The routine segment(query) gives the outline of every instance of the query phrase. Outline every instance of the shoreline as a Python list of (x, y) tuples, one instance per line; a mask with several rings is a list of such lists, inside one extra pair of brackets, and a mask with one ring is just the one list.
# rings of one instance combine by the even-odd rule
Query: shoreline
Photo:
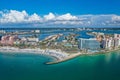
[(0, 47), (0, 52), (11, 52), (8, 54), (15, 53), (28, 53), (37, 54), (49, 56), (55, 58), (55, 60), (51, 62), (49, 62), (49, 61), (44, 64), (55, 64), (63, 62), (76, 57), (82, 54), (83, 53), (78, 52), (80, 53), (69, 54), (60, 50), (46, 49), (38, 49), (40, 48), (32, 49), (29, 48), (21, 49), (13, 47), (5, 46), (7, 47)]
[(79, 53), (81, 52), (73, 54), (69, 56), (65, 59), (53, 62), (48, 62), (45, 64), (51, 65), (52, 64), (56, 64), (67, 61), (74, 58), (79, 56), (82, 55), (91, 55), (95, 54), (93, 55), (100, 54), (105, 54), (110, 52), (119, 51), (120, 49), (115, 49), (117, 50), (104, 51), (91, 53)]
[(46, 49), (41, 49), (37, 48), (33, 49), (29, 48), (21, 49), (13, 47), (5, 46), (7, 47), (0, 47), (0, 52), (11, 52), (8, 54), (19, 53), (28, 53), (42, 55), (49, 56), (55, 58), (55, 61), (60, 61), (67, 58), (69, 55), (69, 54), (64, 52), (60, 50)]
[(43, 55), (51, 57), (53, 57), (55, 60), (51, 62), (46, 62), (45, 64), (49, 65), (54, 64), (56, 64), (67, 61), (74, 58), (79, 56), (82, 55), (86, 55), (99, 54), (103, 54), (111, 52), (120, 50), (120, 49), (113, 50), (107, 51), (96, 52), (90, 53), (85, 53), (81, 52), (70, 54), (67, 53), (60, 50), (46, 49), (41, 49), (37, 48), (33, 49), (29, 48), (21, 49), (13, 47), (7, 46), (5, 47), (0, 47), (0, 52), (11, 52), (8, 54), (15, 53), (29, 53)]

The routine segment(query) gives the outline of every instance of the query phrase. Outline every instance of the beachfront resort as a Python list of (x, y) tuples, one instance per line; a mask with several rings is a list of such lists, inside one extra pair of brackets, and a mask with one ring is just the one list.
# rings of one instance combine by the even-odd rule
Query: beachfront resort
[[(0, 51), (5, 52), (9, 52), (32, 53), (36, 53), (38, 54), (51, 56), (57, 59), (55, 60), (57, 61), (48, 63), (49, 64), (57, 63), (68, 60), (69, 59), (73, 58), (82, 54), (92, 54), (104, 52), (111, 52), (109, 51), (119, 50), (120, 46), (120, 34), (115, 33), (113, 34), (107, 34), (103, 32), (95, 32), (91, 30), (93, 29), (87, 29), (85, 34), (93, 37), (86, 38), (81, 36), (84, 34), (75, 33), (74, 31), (77, 30), (77, 32), (81, 32), (84, 30), (80, 29), (70, 29), (69, 33), (64, 29), (58, 29), (53, 32), (57, 31), (57, 33), (52, 34), (54, 33), (48, 32), (51, 30), (45, 30), (35, 29), (33, 30), (0, 30)], [(51, 34), (46, 36), (45, 35), (46, 33)], [(41, 36), (45, 37), (43, 38), (39, 37)], [(67, 34), (63, 33), (66, 32)], [(63, 32), (60, 32), (61, 31)]]

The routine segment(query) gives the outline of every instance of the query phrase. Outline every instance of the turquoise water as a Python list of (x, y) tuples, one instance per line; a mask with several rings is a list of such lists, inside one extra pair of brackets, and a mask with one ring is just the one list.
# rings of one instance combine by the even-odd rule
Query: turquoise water
[(53, 65), (49, 65), (43, 64), (46, 62), (51, 60), (53, 59), (46, 56), (43, 56), (31, 54), (12, 54), (12, 55), (1, 53), (0, 56), (0, 80), (120, 80), (120, 51), (116, 52), (105, 54), (89, 55), (85, 56), (86, 55), (81, 56), (63, 63)]

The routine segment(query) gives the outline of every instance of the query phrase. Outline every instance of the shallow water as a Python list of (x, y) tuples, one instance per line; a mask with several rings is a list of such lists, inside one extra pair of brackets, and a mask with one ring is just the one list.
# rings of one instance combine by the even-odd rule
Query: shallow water
[(43, 56), (31, 54), (13, 54), (11, 55), (2, 53), (1, 55), (0, 53), (0, 80), (120, 80), (120, 52), (118, 51), (116, 52), (106, 54), (88, 55), (84, 55), (68, 61), (61, 63), (53, 65), (49, 65), (43, 64), (46, 62), (50, 60), (52, 60), (53, 59), (46, 56)]

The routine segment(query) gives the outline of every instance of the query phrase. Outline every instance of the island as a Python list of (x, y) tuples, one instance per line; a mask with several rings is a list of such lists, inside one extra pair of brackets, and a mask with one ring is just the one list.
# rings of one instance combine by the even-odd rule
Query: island
[[(93, 36), (89, 38), (80, 37), (84, 34), (79, 34), (79, 32), (80, 32), (84, 31), (82, 29), (78, 29), (74, 28), (76, 29), (55, 29), (54, 32), (57, 31), (59, 32), (53, 34), (53, 33), (47, 36), (42, 39), (40, 38), (41, 34), (42, 36), (46, 34), (44, 33), (50, 33), (48, 32), (53, 30), (43, 30), (39, 29), (29, 30), (30, 29), (24, 30), (19, 30), (1, 29), (0, 32), (1, 33), (0, 38), (0, 52), (18, 53), (31, 53), (43, 55), (50, 56), (54, 58), (55, 58), (55, 60), (51, 62), (48, 61), (46, 64), (55, 64), (66, 61), (81, 55), (96, 54), (105, 53), (113, 51), (118, 50), (120, 49), (120, 34), (115, 33), (113, 34), (106, 34), (103, 32), (94, 32), (93, 29), (86, 29), (86, 35)], [(58, 33), (61, 31), (63, 31), (63, 33)], [(65, 31), (68, 33), (67, 35), (65, 32)], [(78, 32), (78, 33), (73, 32), (75, 31)], [(69, 32), (69, 33), (67, 32), (68, 30)], [(8, 31), (9, 30), (11, 31)]]

